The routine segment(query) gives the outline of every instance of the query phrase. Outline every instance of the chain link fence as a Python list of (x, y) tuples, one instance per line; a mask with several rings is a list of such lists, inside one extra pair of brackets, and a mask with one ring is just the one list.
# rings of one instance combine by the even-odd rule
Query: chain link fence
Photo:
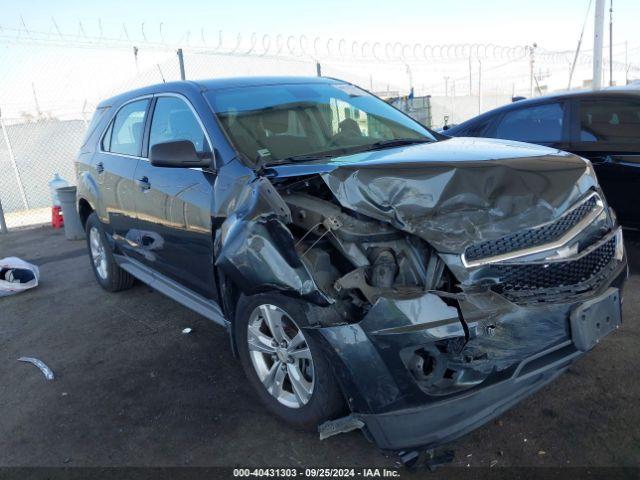
[[(228, 42), (220, 32), (216, 42), (210, 42), (203, 31), (199, 45), (174, 45), (151, 41), (145, 34), (142, 40), (131, 39), (126, 29), (119, 38), (64, 35), (61, 31), (44, 33), (24, 29), (13, 30), (0, 27), (0, 127), (0, 208), (9, 229), (50, 221), (51, 204), (48, 182), (56, 173), (73, 184), (75, 177), (73, 162), (95, 106), (102, 100), (118, 93), (147, 85), (180, 79), (180, 67), (176, 51), (181, 46), (187, 80), (252, 75), (321, 75), (347, 80), (373, 92), (428, 126), (439, 129), (445, 123), (454, 124), (510, 101), (513, 95), (543, 94), (566, 77), (573, 52), (534, 52), (531, 47), (503, 47), (492, 45), (455, 45), (443, 46), (386, 44), (328, 39), (309, 41), (304, 37), (237, 37)], [(588, 78), (590, 67), (586, 53), (579, 57), (574, 79)], [(640, 70), (626, 61), (616, 65), (617, 76), (640, 75)], [(637, 48), (630, 53), (639, 56)]]

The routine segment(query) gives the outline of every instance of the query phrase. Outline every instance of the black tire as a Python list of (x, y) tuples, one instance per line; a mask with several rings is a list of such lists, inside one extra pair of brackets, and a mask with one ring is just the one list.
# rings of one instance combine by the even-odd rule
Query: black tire
[[(275, 293), (247, 296), (241, 295), (236, 311), (234, 326), (235, 337), (241, 364), (249, 381), (268, 410), (292, 426), (303, 429), (316, 429), (318, 425), (330, 419), (335, 418), (345, 411), (346, 406), (338, 384), (333, 374), (328, 361), (316, 341), (309, 335), (303, 331), (304, 327), (309, 325), (307, 318), (309, 310), (303, 301)], [(307, 403), (297, 408), (293, 408), (283, 405), (273, 396), (267, 390), (260, 379), (252, 362), (248, 342), (248, 325), (253, 311), (261, 305), (273, 305), (283, 310), (295, 323), (303, 334), (313, 360), (314, 381), (312, 393)]]
[[(116, 263), (106, 238), (102, 225), (94, 211), (88, 218), (86, 224), (86, 235), (87, 245), (91, 266), (97, 281), (106, 290), (112, 292), (117, 292), (131, 288), (135, 282), (135, 278), (130, 274), (119, 267)], [(97, 230), (98, 237), (104, 250), (105, 268), (104, 275), (100, 273), (93, 256), (91, 242), (91, 233), (92, 229)]]

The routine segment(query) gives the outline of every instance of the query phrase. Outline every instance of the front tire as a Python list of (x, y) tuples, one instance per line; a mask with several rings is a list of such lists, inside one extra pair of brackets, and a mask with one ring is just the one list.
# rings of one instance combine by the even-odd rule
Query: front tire
[(106, 290), (111, 292), (115, 292), (128, 289), (132, 287), (135, 280), (133, 276), (119, 267), (107, 242), (103, 227), (94, 211), (88, 218), (86, 224), (86, 236), (92, 269), (99, 284)]
[(234, 326), (240, 361), (247, 377), (262, 401), (271, 412), (288, 423), (299, 428), (314, 429), (317, 425), (338, 415), (344, 410), (345, 404), (328, 361), (317, 343), (303, 328), (309, 325), (303, 301), (277, 294), (261, 294), (248, 297), (240, 296)]

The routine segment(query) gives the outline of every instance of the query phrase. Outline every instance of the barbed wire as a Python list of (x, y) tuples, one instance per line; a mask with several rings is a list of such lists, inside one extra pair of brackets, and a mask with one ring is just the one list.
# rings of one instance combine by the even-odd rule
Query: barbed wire
[[(144, 22), (130, 31), (139, 31), (136, 35), (131, 34), (127, 24), (123, 23), (117, 36), (106, 36), (100, 19), (97, 20), (98, 35), (88, 35), (83, 22), (79, 20), (77, 33), (63, 32), (53, 16), (48, 32), (29, 28), (22, 15), (17, 28), (0, 25), (0, 43), (27, 43), (54, 46), (70, 46), (78, 48), (141, 48), (166, 50), (180, 48), (207, 54), (227, 54), (243, 56), (304, 58), (318, 61), (330, 59), (334, 61), (375, 61), (406, 63), (467, 61), (471, 59), (505, 61), (523, 59), (535, 49), (535, 57), (546, 63), (568, 65), (576, 53), (572, 50), (549, 50), (528, 45), (499, 45), (491, 43), (430, 44), (420, 43), (387, 42), (368, 40), (348, 40), (344, 38), (297, 35), (243, 33), (229, 34), (219, 29), (214, 36), (201, 27), (197, 43), (192, 44), (191, 30), (185, 31), (176, 43), (167, 41), (164, 22), (159, 22), (156, 34)], [(582, 65), (592, 62), (590, 51), (585, 50), (578, 57), (577, 63)], [(616, 69), (639, 69), (636, 65), (615, 61)], [(638, 46), (626, 52), (634, 55), (638, 52)], [(626, 43), (617, 43), (614, 47), (627, 47)]]
[(139, 25), (139, 35), (135, 38), (130, 34), (127, 25), (123, 23), (118, 37), (105, 37), (100, 20), (98, 24), (100, 33), (98, 36), (88, 34), (82, 22), (78, 22), (78, 32), (74, 33), (63, 32), (53, 17), (51, 20), (52, 28), (45, 32), (29, 28), (21, 16), (20, 26), (16, 28), (0, 25), (0, 41), (82, 47), (103, 47), (110, 48), (138, 46), (140, 47), (165, 49), (177, 47), (199, 49), (209, 53), (229, 53), (237, 55), (276, 56), (306, 57), (316, 59), (328, 58), (337, 59), (354, 59), (396, 61), (464, 60), (470, 57), (485, 59), (503, 60), (519, 58), (525, 55), (528, 47), (523, 45), (498, 45), (491, 43), (437, 44), (386, 42), (366, 40), (349, 40), (342, 38), (299, 35), (266, 34), (260, 35), (255, 32), (249, 35), (238, 34), (230, 35), (219, 29), (214, 41), (204, 28), (200, 29), (199, 43), (191, 44), (191, 31), (186, 31), (177, 42), (168, 42), (165, 35), (163, 21), (158, 26), (157, 41), (147, 35), (144, 22)]

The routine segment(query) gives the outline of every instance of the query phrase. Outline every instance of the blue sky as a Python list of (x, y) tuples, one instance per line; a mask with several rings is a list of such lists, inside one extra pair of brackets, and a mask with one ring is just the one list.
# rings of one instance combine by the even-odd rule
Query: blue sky
[[(526, 44), (534, 41), (548, 49), (573, 49), (576, 43), (589, 0), (543, 0), (529, 1), (485, 0), (452, 0), (444, 1), (422, 0), (367, 1), (323, 0), (312, 1), (272, 0), (224, 0), (139, 1), (127, 0), (91, 1), (68, 0), (0, 0), (0, 27), (18, 28), (21, 14), (30, 29), (47, 31), (51, 29), (53, 16), (63, 32), (77, 33), (81, 20), (87, 34), (97, 34), (100, 19), (106, 35), (119, 36), (124, 22), (132, 35), (138, 35), (143, 21), (147, 37), (158, 37), (159, 26), (162, 22), (165, 39), (177, 41), (189, 30), (199, 38), (201, 27), (213, 38), (220, 29), (231, 34), (240, 33), (304, 34), (414, 43), (445, 43), (490, 42), (506, 45)], [(640, 30), (636, 27), (640, 16), (640, 0), (615, 0), (615, 43), (628, 41), (633, 45), (640, 46)], [(587, 35), (584, 46), (590, 48), (593, 40)], [(592, 33), (590, 24), (586, 34)]]

